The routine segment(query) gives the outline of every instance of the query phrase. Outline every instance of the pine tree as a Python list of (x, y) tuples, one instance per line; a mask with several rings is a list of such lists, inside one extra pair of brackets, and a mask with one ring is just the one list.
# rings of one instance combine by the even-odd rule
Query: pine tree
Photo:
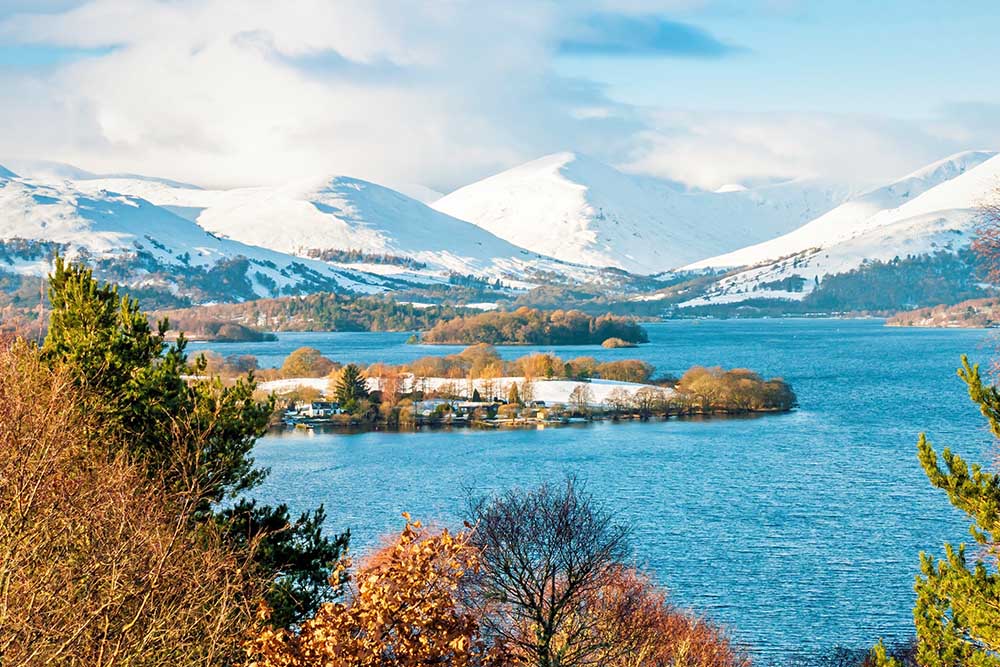
[(206, 367), (204, 357), (189, 365), (183, 335), (171, 346), (164, 339), (169, 324), (164, 319), (154, 330), (135, 300), (119, 294), (116, 286), (98, 284), (90, 269), (56, 259), (55, 273), (50, 276), (51, 324), (41, 352), (48, 363), (67, 369), (88, 400), (81, 408), (97, 414), (110, 442), (127, 443), (127, 454), (146, 465), (149, 474), (176, 488), (195, 489), (200, 499), (195, 520), (216, 522), (234, 543), (245, 545), (260, 538), (255, 560), (265, 575), (275, 578), (268, 597), (277, 618), (293, 623), (315, 610), (325, 583), (348, 540), (347, 533), (332, 540), (322, 536), (323, 508), (291, 521), (286, 507), (266, 507), (242, 500), (224, 511), (217, 508), (222, 500), (234, 501), (262, 482), (268, 472), (255, 467), (251, 452), (256, 441), (266, 430), (274, 402), (259, 403), (253, 399), (255, 384), (252, 373), (227, 388), (218, 379), (189, 382), (187, 376), (202, 376)]
[(508, 403), (512, 405), (521, 405), (521, 400), (519, 391), (516, 383), (511, 383), (511, 384), (508, 396)]
[(369, 395), (367, 387), (367, 382), (359, 367), (354, 364), (348, 364), (341, 371), (335, 387), (335, 398), (342, 408), (349, 412), (353, 412), (360, 402), (367, 399)]
[[(966, 513), (971, 520), (970, 532), (981, 547), (974, 563), (970, 565), (964, 545), (945, 544), (945, 559), (937, 559), (925, 553), (921, 554), (921, 575), (914, 586), (917, 596), (914, 613), (917, 636), (917, 661), (925, 667), (1000, 667), (1000, 573), (997, 569), (997, 557), (1000, 553), (1000, 476), (985, 471), (977, 464), (970, 466), (959, 456), (946, 448), (939, 457), (925, 436), (921, 435), (918, 446), (919, 459), (932, 485), (947, 492), (951, 504)], [(978, 365), (971, 365), (964, 356), (958, 375), (966, 382), (971, 400), (978, 405), (994, 436), (1000, 438), (1000, 393), (996, 387), (983, 384)], [(900, 663), (884, 656), (886, 651), (875, 648), (872, 662), (882, 667), (896, 667)]]

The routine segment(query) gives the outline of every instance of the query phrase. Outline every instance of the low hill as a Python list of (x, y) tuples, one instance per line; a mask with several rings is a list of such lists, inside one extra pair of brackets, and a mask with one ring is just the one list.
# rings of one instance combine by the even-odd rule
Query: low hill
[(965, 301), (952, 305), (941, 305), (898, 313), (886, 321), (886, 326), (942, 328), (988, 328), (1000, 326), (1000, 297), (990, 297)]
[(645, 331), (634, 319), (607, 314), (595, 317), (576, 310), (557, 310), (548, 312), (523, 307), (511, 312), (489, 312), (455, 318), (451, 320), (440, 322), (421, 336), (420, 342), (432, 344), (457, 344), (468, 345), (482, 343), (497, 345), (573, 345), (600, 344), (611, 338), (621, 339), (625, 344), (649, 342)]

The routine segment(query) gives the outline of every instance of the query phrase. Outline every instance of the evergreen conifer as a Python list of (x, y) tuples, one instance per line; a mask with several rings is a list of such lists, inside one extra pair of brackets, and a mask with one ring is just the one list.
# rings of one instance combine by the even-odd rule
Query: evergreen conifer
[[(970, 465), (947, 447), (939, 456), (922, 433), (918, 445), (919, 459), (932, 485), (946, 492), (952, 505), (964, 512), (971, 519), (970, 532), (979, 546), (973, 563), (969, 562), (965, 545), (945, 544), (945, 559), (938, 559), (925, 553), (921, 554), (921, 574), (914, 585), (917, 596), (914, 613), (917, 636), (917, 661), (923, 667), (1000, 667), (1000, 573), (996, 567), (1000, 552), (1000, 475), (984, 471), (979, 464)], [(1000, 393), (997, 388), (984, 384), (977, 364), (972, 366), (964, 356), (958, 374), (966, 383), (971, 400), (979, 407), (994, 436), (1000, 438)], [(879, 645), (873, 650), (871, 662), (880, 667), (899, 667), (900, 662), (887, 656), (883, 646)]]
[[(235, 544), (257, 543), (255, 559), (263, 574), (274, 579), (268, 597), (278, 623), (293, 624), (311, 614), (329, 595), (326, 583), (349, 538), (348, 532), (329, 540), (320, 531), (325, 515), (322, 507), (291, 522), (287, 506), (259, 506), (241, 497), (264, 480), (268, 471), (255, 467), (250, 451), (267, 427), (274, 402), (259, 403), (253, 399), (255, 384), (252, 372), (228, 388), (217, 379), (200, 379), (206, 369), (204, 357), (188, 364), (183, 334), (170, 346), (164, 339), (169, 324), (164, 320), (154, 329), (134, 299), (119, 294), (116, 286), (96, 282), (90, 269), (58, 259), (50, 279), (51, 321), (41, 354), (47, 363), (67, 369), (87, 399), (81, 409), (97, 413), (110, 441), (127, 443), (129, 456), (143, 463), (150, 474), (177, 488), (194, 489), (200, 499), (195, 520), (216, 522)], [(235, 502), (226, 509), (219, 509), (220, 502)]]

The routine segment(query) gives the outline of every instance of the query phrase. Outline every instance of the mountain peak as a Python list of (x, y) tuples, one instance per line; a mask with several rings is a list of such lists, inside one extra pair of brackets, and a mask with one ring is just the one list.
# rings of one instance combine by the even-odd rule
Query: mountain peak
[(573, 151), (562, 151), (539, 157), (500, 172), (483, 180), (531, 178), (546, 174), (553, 175), (560, 174), (589, 174), (598, 173), (623, 175), (613, 167), (599, 160), (581, 152)]
[(547, 155), (466, 186), (433, 203), (434, 208), (457, 218), (469, 221), (514, 244), (564, 261), (600, 267), (610, 266), (645, 274), (658, 273), (713, 254), (714, 248), (731, 250), (784, 232), (815, 216), (814, 209), (823, 212), (841, 202), (828, 193), (811, 193), (802, 187), (795, 196), (780, 190), (770, 194), (753, 191), (735, 192), (725, 198), (713, 193), (686, 193), (670, 184), (648, 177), (631, 175), (579, 152), (566, 151)]

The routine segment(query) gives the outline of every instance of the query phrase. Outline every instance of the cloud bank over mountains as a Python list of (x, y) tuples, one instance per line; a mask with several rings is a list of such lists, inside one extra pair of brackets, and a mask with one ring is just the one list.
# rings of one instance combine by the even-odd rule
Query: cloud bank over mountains
[(991, 105), (956, 104), (932, 118), (899, 120), (868, 112), (852, 115), (812, 111), (769, 113), (744, 112), (735, 98), (730, 109), (687, 109), (683, 90), (676, 90), (676, 104), (652, 107), (613, 98), (602, 81), (563, 73), (558, 64), (568, 58), (662, 58), (673, 63), (707, 59), (724, 68), (730, 59), (755, 58), (754, 47), (714, 33), (688, 18), (699, 2), (640, 0), (628, 2), (423, 2), (400, 0), (299, 0), (291, 4), (258, 0), (43, 0), (29, 3), (13, 0), (0, 9), (0, 99), (6, 118), (0, 129), (0, 155), (66, 161), (96, 172), (146, 172), (210, 186), (265, 185), (324, 174), (346, 174), (391, 185), (419, 184), (446, 191), (536, 156), (569, 148), (586, 152), (624, 169), (710, 189), (732, 182), (762, 182), (806, 176), (871, 180), (899, 175), (937, 156), (962, 149), (1000, 145), (1000, 115)]

